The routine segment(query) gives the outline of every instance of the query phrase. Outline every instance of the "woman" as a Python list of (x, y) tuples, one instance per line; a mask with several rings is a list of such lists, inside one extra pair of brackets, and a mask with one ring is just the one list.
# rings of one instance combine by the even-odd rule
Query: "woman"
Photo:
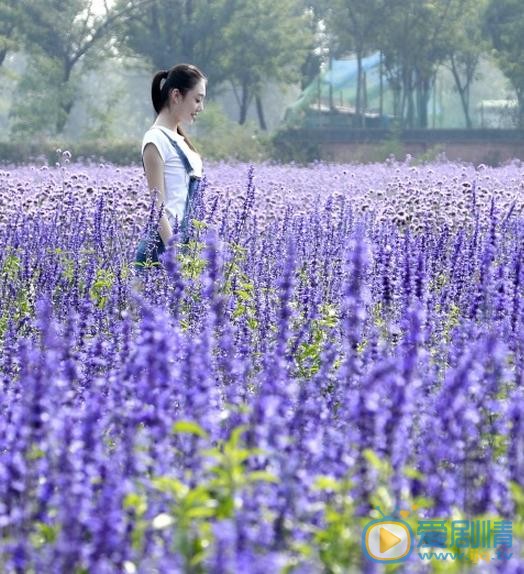
[(167, 71), (160, 71), (153, 78), (151, 91), (153, 104), (157, 117), (151, 128), (145, 133), (142, 143), (142, 158), (148, 186), (151, 191), (157, 190), (159, 203), (164, 206), (157, 226), (138, 246), (135, 263), (139, 267), (149, 262), (158, 263), (158, 256), (164, 252), (173, 234), (176, 225), (184, 230), (186, 225), (193, 191), (198, 187), (198, 182), (202, 175), (202, 159), (181, 127), (179, 123), (192, 123), (199, 112), (203, 110), (203, 104), (206, 93), (207, 78), (197, 67), (189, 64), (179, 64)]

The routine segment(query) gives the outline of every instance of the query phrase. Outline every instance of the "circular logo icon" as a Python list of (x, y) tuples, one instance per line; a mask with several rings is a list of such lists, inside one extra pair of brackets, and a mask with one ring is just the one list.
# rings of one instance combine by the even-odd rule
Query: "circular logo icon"
[(386, 517), (381, 519), (372, 521), (366, 525), (362, 535), (362, 544), (363, 550), (367, 558), (373, 561), (391, 563), (404, 561), (408, 558), (413, 548), (413, 534), (409, 525), (403, 521), (391, 517)]

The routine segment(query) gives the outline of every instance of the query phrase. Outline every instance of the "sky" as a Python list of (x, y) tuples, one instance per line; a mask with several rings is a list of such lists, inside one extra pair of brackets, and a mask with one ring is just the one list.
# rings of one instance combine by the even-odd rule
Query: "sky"
[[(103, 14), (105, 11), (104, 4), (104, 0), (92, 0), (92, 7), (94, 12), (98, 14)], [(114, 0), (106, 0), (107, 5), (110, 7), (114, 4)]]

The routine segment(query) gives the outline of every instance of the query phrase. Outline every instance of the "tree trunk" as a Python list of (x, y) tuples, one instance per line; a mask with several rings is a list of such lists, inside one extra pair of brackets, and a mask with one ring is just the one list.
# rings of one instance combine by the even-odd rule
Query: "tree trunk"
[(393, 95), (393, 116), (397, 122), (402, 123), (401, 103), (402, 93), (402, 86), (400, 81), (398, 77), (394, 78), (392, 87)]
[(356, 98), (355, 113), (356, 125), (360, 127), (362, 122), (361, 121), (361, 114), (362, 100), (361, 96), (362, 88), (362, 56), (360, 51), (357, 51), (357, 75)]
[(256, 104), (257, 113), (259, 121), (260, 128), (265, 131), (267, 131), (267, 126), (264, 114), (263, 105), (261, 98), (259, 94), (257, 94), (255, 98)]
[(383, 56), (382, 52), (380, 52), (379, 75), (379, 107), (380, 121), (382, 126), (383, 118), (383, 106), (384, 96), (383, 73)]
[(524, 89), (519, 90), (519, 89), (516, 90), (518, 105), (518, 128), (523, 129), (524, 129)]
[(74, 103), (71, 99), (61, 103), (59, 107), (59, 111), (57, 120), (56, 125), (56, 131), (58, 135), (62, 134), (68, 119)]
[(419, 114), (420, 120), (419, 124), (421, 128), (428, 128), (428, 109), (429, 95), (429, 91), (426, 86), (422, 86), (420, 96), (420, 107)]
[(366, 71), (362, 71), (362, 86), (361, 90), (362, 94), (362, 98), (361, 127), (366, 128), (366, 114), (368, 107), (367, 83), (367, 76)]
[(420, 128), (428, 128), (428, 106), (430, 94), (430, 88), (431, 80), (427, 78), (419, 78), (419, 80), (417, 83), (417, 126)]
[(329, 89), (329, 112), (331, 112), (332, 111), (334, 107), (333, 102), (333, 85), (332, 76), (333, 72), (332, 65), (333, 59), (331, 50), (330, 48), (329, 61), (329, 72), (330, 76)]
[(405, 118), (405, 123), (406, 127), (410, 128), (414, 127), (415, 106), (414, 99), (414, 88), (412, 78), (413, 71), (407, 71), (404, 76), (404, 100), (407, 107)]
[(244, 125), (246, 121), (250, 98), (249, 93), (248, 83), (245, 81), (242, 82), (241, 92), (240, 113), (239, 124)]
[(469, 103), (470, 89), (469, 91), (470, 84), (467, 80), (464, 86), (462, 84), (455, 61), (456, 60), (451, 56), (451, 68), (455, 83), (456, 88), (459, 94), (467, 128), (470, 129), (472, 128), (472, 122), (470, 114)]
[(74, 104), (74, 96), (70, 93), (69, 84), (73, 68), (73, 64), (66, 60), (63, 64), (64, 68), (63, 67), (62, 85), (60, 91), (60, 100), (58, 108), (58, 115), (56, 125), (56, 134), (62, 134)]

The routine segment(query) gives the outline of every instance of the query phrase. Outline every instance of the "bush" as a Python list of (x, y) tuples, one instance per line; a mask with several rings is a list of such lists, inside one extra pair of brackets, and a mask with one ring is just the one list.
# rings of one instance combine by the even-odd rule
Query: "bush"
[[(244, 125), (240, 125), (228, 118), (217, 104), (211, 103), (200, 117), (190, 136), (196, 147), (206, 160), (224, 160), (244, 162), (258, 162), (269, 160), (272, 154), (272, 143), (270, 134), (261, 133), (253, 122), (248, 122)], [(62, 140), (51, 140), (42, 139), (35, 141), (0, 142), (0, 164), (20, 165), (35, 162), (46, 162), (53, 166), (57, 160), (56, 149), (69, 150), (74, 160), (94, 163), (103, 162), (118, 165), (132, 165), (140, 162), (140, 140), (85, 139), (77, 142), (69, 142)]]
[(301, 129), (286, 128), (277, 131), (272, 138), (271, 143), (271, 150), (270, 152), (272, 159), (280, 163), (288, 163), (293, 162), (301, 164), (307, 164), (319, 159), (321, 155), (319, 144), (315, 141), (301, 137)]
[(75, 161), (98, 162), (111, 163), (117, 165), (130, 165), (139, 162), (140, 152), (140, 142), (134, 141), (88, 140), (76, 142), (41, 140), (29, 142), (22, 141), (12, 142), (0, 142), (0, 164), (7, 165), (19, 165), (37, 162), (53, 165), (58, 161), (57, 149), (68, 150)]
[(270, 136), (260, 132), (254, 122), (248, 122), (244, 125), (240, 125), (227, 117), (218, 104), (210, 103), (200, 117), (195, 127), (194, 143), (206, 159), (219, 160), (230, 160), (243, 162), (268, 160), (271, 155), (271, 147)]

